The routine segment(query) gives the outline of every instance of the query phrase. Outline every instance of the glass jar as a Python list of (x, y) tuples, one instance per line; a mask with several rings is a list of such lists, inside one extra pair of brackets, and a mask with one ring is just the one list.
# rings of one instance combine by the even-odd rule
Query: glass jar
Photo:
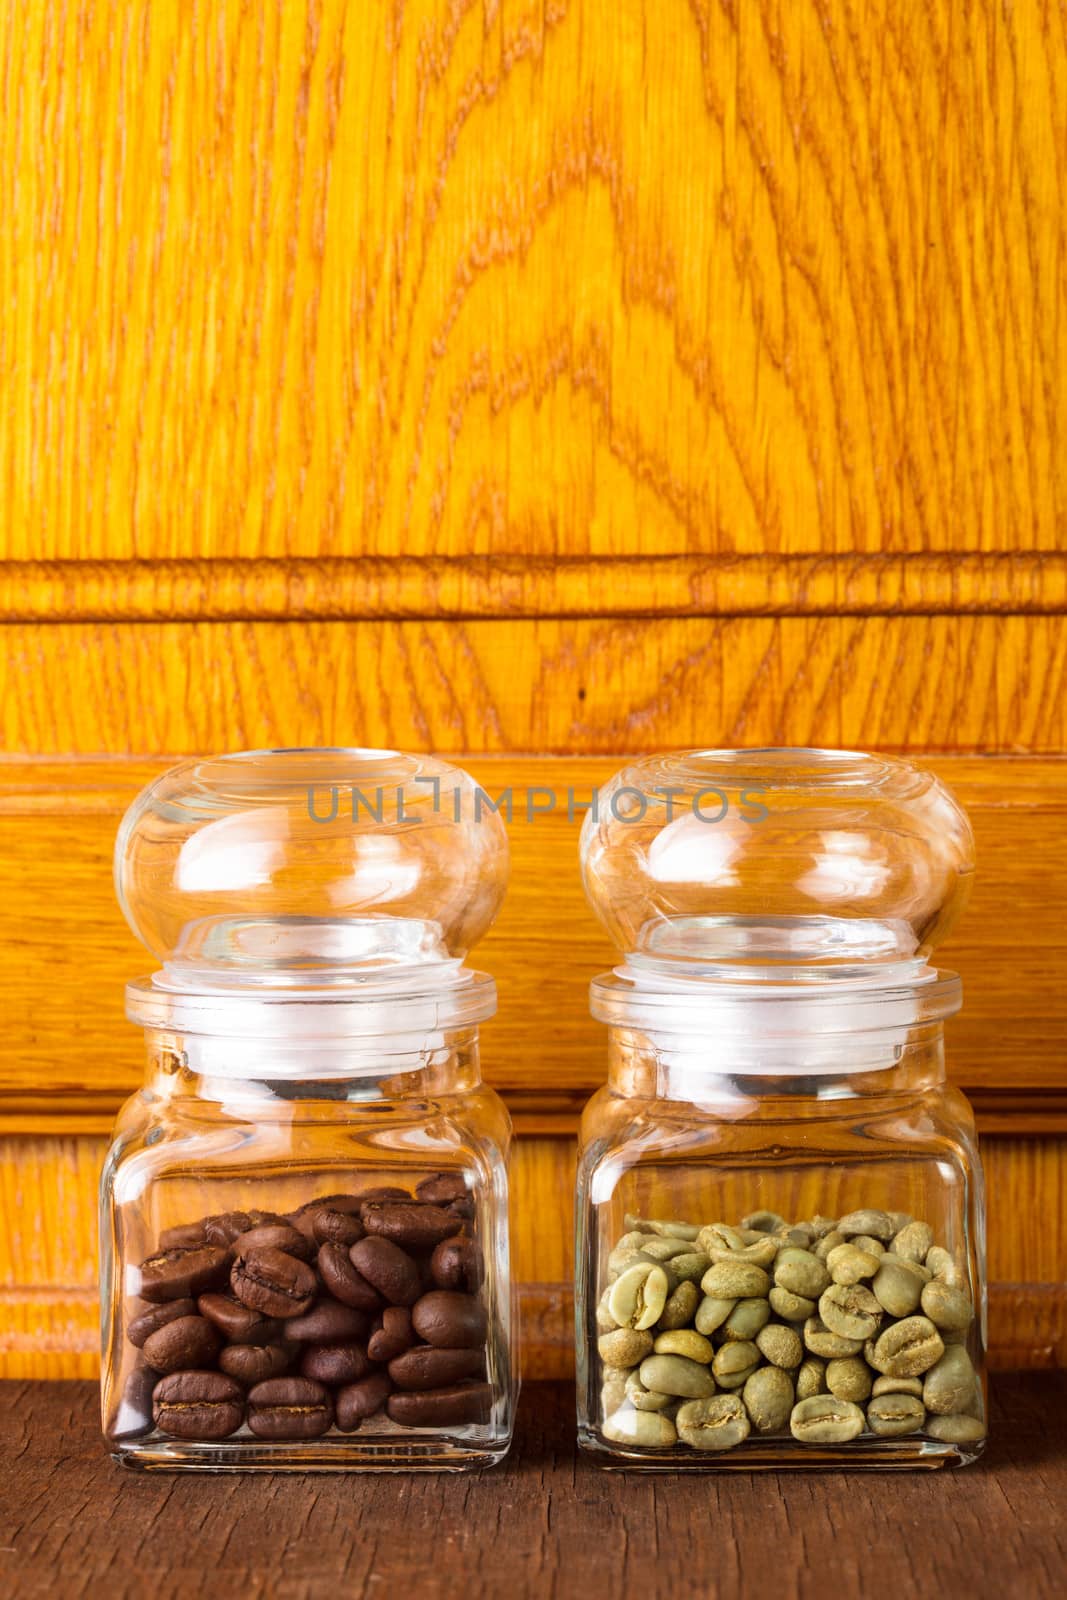
[(577, 1212), (576, 1323), (579, 1443), (606, 1465), (647, 1470), (934, 1467), (975, 1460), (985, 1441), (985, 1243), (983, 1187), (973, 1117), (965, 1098), (944, 1079), (943, 1023), (960, 1006), (960, 981), (925, 960), (962, 911), (973, 873), (973, 843), (965, 814), (938, 780), (900, 760), (824, 750), (699, 751), (638, 761), (615, 777), (583, 824), (582, 859), (586, 891), (625, 959), (592, 984), (592, 1012), (609, 1026), (609, 1080), (585, 1108), (580, 1135)]
[(138, 1468), (457, 1470), (499, 1462), (510, 1444), (515, 1397), (507, 1220), (508, 1113), (479, 1075), (478, 1024), (496, 1009), (493, 980), (464, 966), (463, 957), (494, 917), (506, 886), (507, 836), (469, 776), (440, 762), (389, 751), (260, 751), (183, 764), (147, 788), (126, 814), (116, 845), (116, 887), (130, 926), (163, 962), (162, 971), (127, 987), (127, 1014), (146, 1034), (147, 1080), (121, 1111), (101, 1184), (102, 1417), (115, 1458)]

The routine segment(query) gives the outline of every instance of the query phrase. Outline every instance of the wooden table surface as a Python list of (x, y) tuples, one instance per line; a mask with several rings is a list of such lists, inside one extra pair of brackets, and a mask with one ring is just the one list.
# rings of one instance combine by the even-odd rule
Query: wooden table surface
[(930, 1474), (724, 1475), (660, 1478), (605, 1473), (575, 1455), (570, 1386), (530, 1384), (523, 1393), (515, 1448), (507, 1466), (476, 1476), (137, 1475), (113, 1465), (99, 1437), (95, 1386), (82, 1383), (0, 1383), (0, 1593), (15, 1596), (150, 1596), (155, 1600), (206, 1594), (310, 1600), (353, 1594), (415, 1600), (582, 1596), (592, 1600), (683, 1600), (688, 1595), (799, 1600), (823, 1596), (1020, 1597), (1030, 1600), (1062, 1595), (1067, 1558), (1067, 1373), (1001, 1374), (995, 1382), (992, 1443), (982, 1463), (964, 1472)]

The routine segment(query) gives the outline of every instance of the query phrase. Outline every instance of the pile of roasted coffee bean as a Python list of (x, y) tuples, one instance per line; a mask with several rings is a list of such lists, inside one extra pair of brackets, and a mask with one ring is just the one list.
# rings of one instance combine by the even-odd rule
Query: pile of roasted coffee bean
[(401, 1428), (442, 1428), (488, 1421), (493, 1394), (486, 1379), (487, 1319), (481, 1296), (481, 1257), (471, 1231), (474, 1208), (462, 1177), (439, 1173), (420, 1182), (413, 1193), (394, 1187), (320, 1197), (285, 1215), (257, 1211), (217, 1214), (164, 1232), (139, 1272), (141, 1301), (129, 1310), (125, 1336), (140, 1354), (110, 1433), (116, 1439), (142, 1436), (153, 1429), (181, 1440), (220, 1441), (246, 1428), (258, 1440), (314, 1440), (333, 1428), (348, 1434), (379, 1413)]
[(627, 1230), (608, 1257), (608, 1283), (596, 1312), (601, 1373), (601, 1433), (612, 1442), (643, 1448), (726, 1451), (750, 1437), (790, 1436), (801, 1443), (837, 1445), (861, 1438), (890, 1439), (915, 1434), (946, 1443), (970, 1444), (985, 1437), (981, 1389), (965, 1344), (974, 1314), (962, 1269), (926, 1223), (900, 1213), (865, 1208), (835, 1219), (820, 1216), (794, 1224), (767, 1210), (748, 1216), (736, 1227), (626, 1218)]

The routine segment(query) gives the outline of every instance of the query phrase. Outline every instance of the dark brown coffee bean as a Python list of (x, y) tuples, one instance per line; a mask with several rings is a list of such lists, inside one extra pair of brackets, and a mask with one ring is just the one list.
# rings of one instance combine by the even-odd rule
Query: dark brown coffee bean
[(198, 1308), (195, 1301), (189, 1298), (150, 1307), (131, 1320), (127, 1328), (127, 1337), (132, 1345), (141, 1349), (148, 1337), (170, 1322), (179, 1318), (196, 1314)]
[(382, 1237), (367, 1237), (349, 1248), (349, 1259), (359, 1273), (392, 1305), (411, 1306), (419, 1298), (422, 1286), (420, 1273), (416, 1263), (401, 1247)]
[(427, 1345), (416, 1347), (390, 1361), (388, 1368), (390, 1377), (398, 1390), (415, 1391), (444, 1388), (466, 1379), (484, 1377), (485, 1355), (482, 1349), (442, 1349)]
[(361, 1205), (395, 1201), (406, 1202), (411, 1202), (412, 1198), (410, 1191), (396, 1186), (384, 1185), (370, 1188), (360, 1193), (360, 1201)]
[(376, 1202), (363, 1204), (361, 1217), (368, 1234), (383, 1237), (400, 1246), (419, 1251), (429, 1251), (440, 1241), (456, 1233), (456, 1218), (441, 1207), (410, 1202)]
[(254, 1250), (269, 1249), (281, 1250), (287, 1254), (301, 1260), (311, 1260), (316, 1253), (314, 1243), (289, 1223), (282, 1222), (254, 1227), (239, 1236), (232, 1247), (235, 1255), (239, 1257), (247, 1254)]
[(304, 1377), (332, 1385), (353, 1383), (366, 1376), (371, 1366), (366, 1352), (356, 1343), (323, 1346), (313, 1345), (304, 1347), (299, 1369)]
[(160, 1234), (157, 1248), (160, 1253), (176, 1249), (190, 1249), (214, 1242), (206, 1238), (205, 1219), (191, 1223), (178, 1225), (163, 1230)]
[(445, 1427), (488, 1421), (492, 1404), (492, 1391), (489, 1384), (475, 1382), (429, 1391), (393, 1393), (387, 1401), (387, 1413), (394, 1422), (410, 1427)]
[(249, 1393), (247, 1420), (250, 1431), (260, 1438), (280, 1440), (317, 1438), (329, 1430), (333, 1420), (333, 1406), (327, 1391), (320, 1383), (300, 1377), (282, 1377), (269, 1380), (254, 1387)]
[(312, 1225), (313, 1239), (319, 1244), (333, 1242), (347, 1247), (355, 1243), (364, 1236), (365, 1231), (359, 1217), (327, 1208), (323, 1208), (315, 1213)]
[(486, 1318), (484, 1308), (473, 1296), (445, 1290), (434, 1290), (422, 1297), (416, 1304), (412, 1313), (412, 1320), (416, 1331), (425, 1342), (440, 1348), (456, 1349), (476, 1347), (484, 1344), (486, 1336)]
[(235, 1261), (231, 1273), (231, 1285), (236, 1296), (245, 1304), (269, 1317), (288, 1318), (305, 1312), (311, 1304), (317, 1284), (315, 1274), (309, 1265), (277, 1249), (268, 1248), (253, 1251)]
[(415, 1196), (420, 1202), (446, 1206), (451, 1202), (462, 1199), (467, 1195), (467, 1185), (463, 1175), (456, 1173), (439, 1173), (422, 1180), (415, 1188)]
[(392, 1390), (391, 1382), (385, 1373), (375, 1372), (357, 1382), (338, 1389), (335, 1399), (335, 1420), (337, 1428), (342, 1432), (353, 1432), (363, 1420), (381, 1410)]
[(445, 1209), (460, 1222), (474, 1218), (476, 1208), (473, 1196), (467, 1194), (466, 1196), (450, 1201)]
[(474, 1291), (478, 1286), (481, 1275), (480, 1253), (472, 1240), (462, 1235), (442, 1241), (435, 1247), (430, 1262), (430, 1273), (435, 1286), (444, 1289)]
[(109, 1438), (118, 1441), (141, 1437), (153, 1429), (152, 1399), (153, 1391), (159, 1380), (159, 1374), (149, 1367), (139, 1365), (129, 1375), (116, 1411), (109, 1421), (105, 1431)]
[(370, 1313), (351, 1307), (329, 1297), (324, 1296), (317, 1301), (307, 1313), (287, 1321), (285, 1325), (286, 1336), (303, 1342), (323, 1344), (345, 1343), (363, 1340), (370, 1330)]
[(218, 1327), (229, 1342), (235, 1344), (261, 1345), (272, 1342), (280, 1334), (281, 1324), (277, 1319), (269, 1318), (228, 1294), (214, 1293), (200, 1296), (197, 1303), (200, 1314), (206, 1317)]
[(195, 1297), (224, 1283), (229, 1267), (230, 1258), (226, 1248), (203, 1246), (184, 1250), (169, 1250), (159, 1253), (142, 1263), (140, 1293), (145, 1300), (156, 1303)]
[(358, 1217), (362, 1203), (362, 1197), (343, 1194), (334, 1194), (309, 1201), (289, 1214), (286, 1220), (308, 1238), (313, 1238), (314, 1222), (320, 1211), (329, 1210)]
[(320, 1247), (317, 1258), (318, 1269), (327, 1290), (337, 1299), (346, 1305), (367, 1311), (378, 1310), (382, 1303), (380, 1295), (353, 1265), (346, 1247), (328, 1242)]
[(283, 1374), (290, 1368), (295, 1357), (297, 1346), (288, 1342), (263, 1345), (233, 1345), (225, 1347), (221, 1352), (218, 1359), (221, 1370), (245, 1386), (250, 1387)]
[(213, 1441), (227, 1437), (237, 1431), (244, 1419), (244, 1395), (236, 1381), (222, 1373), (213, 1371), (174, 1373), (161, 1379), (155, 1387), (153, 1395), (153, 1418), (158, 1429), (172, 1436), (185, 1439)]
[(410, 1312), (407, 1308), (393, 1306), (386, 1309), (382, 1315), (382, 1326), (372, 1334), (367, 1347), (371, 1360), (384, 1363), (392, 1360), (403, 1353), (416, 1343)]
[(209, 1367), (214, 1361), (222, 1342), (218, 1329), (204, 1317), (190, 1314), (168, 1323), (150, 1335), (144, 1345), (144, 1357), (148, 1364), (158, 1372), (165, 1374)]
[(207, 1243), (229, 1247), (242, 1235), (257, 1227), (280, 1223), (285, 1220), (273, 1212), (251, 1210), (222, 1213), (206, 1218), (204, 1224)]

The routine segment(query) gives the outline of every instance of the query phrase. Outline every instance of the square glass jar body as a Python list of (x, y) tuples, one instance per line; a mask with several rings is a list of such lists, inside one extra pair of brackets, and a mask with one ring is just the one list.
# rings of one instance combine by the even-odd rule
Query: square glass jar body
[(141, 1470), (469, 1470), (499, 1462), (510, 1445), (516, 1396), (507, 1220), (510, 1123), (503, 1103), (480, 1081), (477, 1029), (464, 1027), (402, 1059), (393, 1040), (350, 1042), (329, 1052), (329, 1072), (319, 1076), (298, 1045), (264, 1047), (257, 1077), (220, 1071), (234, 1043), (147, 1029), (148, 1075), (119, 1117), (101, 1183), (102, 1419), (115, 1459)]
[(610, 1029), (610, 1081), (586, 1106), (580, 1137), (576, 1223), (576, 1327), (579, 1443), (606, 1467), (651, 1471), (931, 1468), (967, 1464), (982, 1452), (985, 1434), (985, 1233), (983, 1184), (972, 1112), (964, 1097), (945, 1082), (941, 1022), (912, 1028), (887, 1065), (871, 1071), (869, 1060), (812, 1076), (737, 1071), (719, 1040), (677, 1039), (619, 1027)]

